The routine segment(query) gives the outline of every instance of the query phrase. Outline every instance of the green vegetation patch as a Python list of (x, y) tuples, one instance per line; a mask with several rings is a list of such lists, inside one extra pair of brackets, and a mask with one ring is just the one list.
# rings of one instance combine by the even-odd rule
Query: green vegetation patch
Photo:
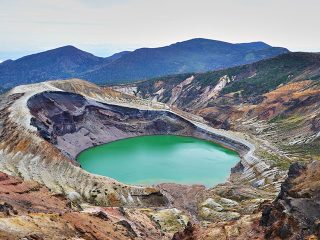
[(259, 151), (258, 154), (262, 159), (268, 160), (273, 162), (275, 166), (282, 170), (288, 170), (291, 163), (291, 162), (288, 158), (282, 157), (276, 154), (268, 152), (269, 151)]

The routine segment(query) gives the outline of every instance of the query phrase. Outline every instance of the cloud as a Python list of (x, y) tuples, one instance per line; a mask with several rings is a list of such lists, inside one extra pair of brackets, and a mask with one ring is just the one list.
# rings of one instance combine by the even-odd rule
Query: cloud
[(82, 48), (89, 46), (104, 46), (109, 49), (113, 46), (126, 50), (127, 46), (148, 47), (162, 46), (175, 42), (197, 37), (201, 37), (234, 42), (264, 41), (274, 46), (280, 46), (287, 47), (291, 50), (320, 51), (320, 31), (316, 31), (320, 18), (318, 11), (320, 7), (320, 1), (316, 0), (295, 1), (289, 0), (270, 0), (266, 1), (248, 0), (200, 0), (196, 1), (174, 0), (94, 0), (90, 1), (84, 0), (31, 0), (27, 1), (21, 0), (2, 0), (0, 11), (1, 21), (7, 24), (0, 24), (1, 37), (0, 42), (1, 48), (7, 51), (14, 51), (19, 48), (29, 52), (52, 48), (70, 44)]

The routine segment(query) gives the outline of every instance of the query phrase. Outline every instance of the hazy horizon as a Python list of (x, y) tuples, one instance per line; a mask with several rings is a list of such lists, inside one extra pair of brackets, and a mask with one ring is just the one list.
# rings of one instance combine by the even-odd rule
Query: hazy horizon
[(0, 12), (1, 21), (5, 23), (0, 25), (0, 30), (2, 34), (0, 41), (0, 60), (15, 59), (27, 55), (67, 45), (71, 45), (99, 56), (105, 57), (124, 50), (132, 50), (143, 47), (158, 47), (195, 38), (204, 38), (234, 43), (262, 41), (270, 45), (288, 48), (291, 51), (320, 52), (320, 33), (316, 30), (320, 21), (318, 13), (320, 2), (316, 0), (308, 0), (301, 2), (289, 0), (271, 0), (258, 3), (256, 0), (240, 0), (236, 2), (229, 0), (200, 0), (196, 2), (188, 2), (180, 0), (165, 0), (161, 1), (139, 0), (96, 0), (92, 1), (80, 0), (57, 1), (37, 0), (24, 1), (20, 0), (2, 0)]
[[(132, 51), (136, 50), (140, 48), (155, 48), (168, 46), (176, 43), (190, 40), (195, 39), (200, 39), (198, 38), (204, 39), (206, 38), (197, 37), (195, 38), (182, 40), (180, 41), (170, 43), (166, 45), (152, 46), (143, 46), (135, 48), (120, 49), (117, 51), (118, 50), (111, 51), (101, 52), (101, 55), (99, 55), (99, 51), (93, 51), (93, 52), (89, 50), (83, 49), (77, 46), (70, 44), (65, 45), (52, 48), (48, 49), (44, 49), (37, 51), (31, 52), (33, 51), (28, 52), (25, 54), (20, 56), (19, 53), (16, 53), (18, 57), (14, 58), (0, 59), (0, 62), (2, 62), (6, 60), (15, 60), (20, 58), (26, 56), (42, 52), (58, 48), (68, 46), (72, 46), (84, 51), (86, 51), (95, 55), (95, 56), (102, 57), (108, 57), (113, 55), (114, 54), (124, 51)], [(225, 42), (227, 42), (219, 39), (207, 39), (210, 40), (215, 40)], [(236, 42), (234, 43), (231, 44), (244, 43), (250, 43), (248, 42)], [(281, 46), (272, 46), (275, 47), (283, 47)], [(268, 44), (267, 42), (264, 43)], [(100, 50), (103, 51), (103, 50), (104, 49)], [(1, 55), (1, 51), (0, 53)]]

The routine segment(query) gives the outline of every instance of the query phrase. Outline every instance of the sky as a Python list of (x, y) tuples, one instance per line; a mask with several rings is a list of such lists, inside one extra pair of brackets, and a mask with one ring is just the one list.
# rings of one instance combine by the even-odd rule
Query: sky
[(320, 0), (315, 0), (0, 0), (0, 61), (7, 59), (15, 59), (25, 55), (66, 45), (72, 45), (96, 55), (106, 57), (116, 52), (144, 47), (158, 47), (185, 40), (199, 37), (219, 40), (236, 43), (241, 42), (263, 41), (273, 46), (285, 47), (292, 51), (307, 51), (320, 52)]

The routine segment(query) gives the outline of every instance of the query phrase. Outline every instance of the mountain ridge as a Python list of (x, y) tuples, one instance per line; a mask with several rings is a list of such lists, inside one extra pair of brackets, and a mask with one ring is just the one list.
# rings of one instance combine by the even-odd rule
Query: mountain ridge
[[(308, 79), (315, 80), (320, 79), (320, 53), (291, 52), (289, 53), (280, 55), (273, 58), (263, 60), (249, 64), (229, 68), (220, 70), (204, 72), (205, 73), (194, 73), (176, 74), (134, 83), (131, 84), (137, 86), (137, 90), (139, 94), (144, 97), (149, 96), (155, 96), (154, 94), (160, 90), (164, 86), (168, 87), (162, 92), (164, 98), (157, 98), (162, 102), (166, 102), (172, 87), (173, 87), (181, 83), (186, 79), (194, 75), (193, 85), (200, 86), (199, 92), (189, 86), (187, 90), (195, 95), (201, 93), (205, 87), (213, 86), (218, 83), (221, 77), (226, 76), (230, 78), (230, 82), (221, 90), (221, 94), (228, 94), (234, 92), (242, 91), (242, 97), (248, 98), (254, 96), (273, 90), (279, 85), (294, 80), (303, 80)], [(163, 85), (155, 84), (158, 82), (163, 82)], [(181, 105), (178, 103), (178, 107), (187, 107)], [(185, 103), (181, 102), (183, 105), (190, 101), (186, 101)], [(231, 81), (232, 76), (234, 79)], [(187, 95), (186, 91), (184, 94)]]
[(83, 51), (73, 46), (69, 45), (22, 57), (16, 60), (8, 60), (0, 63), (0, 82), (3, 89), (8, 89), (15, 86), (23, 84), (34, 83), (46, 80), (65, 79), (75, 77), (81, 78), (99, 84), (107, 84), (132, 81), (176, 73), (192, 72), (193, 71), (200, 72), (212, 69), (223, 68), (238, 65), (276, 56), (289, 51), (284, 48), (278, 48), (272, 47), (262, 42), (245, 43), (235, 44), (214, 40), (198, 38), (172, 44), (168, 46), (153, 48), (141, 48), (134, 51), (124, 51), (105, 58), (98, 57), (88, 52)]
[(258, 42), (249, 43), (235, 44), (214, 40), (203, 39), (199, 38), (185, 41), (158, 48), (141, 48), (134, 51), (96, 71), (91, 71), (90, 75), (86, 74), (80, 75), (79, 77), (99, 84), (99, 79), (104, 79), (105, 82), (117, 83), (120, 82), (129, 82), (133, 80), (137, 80), (146, 79), (151, 77), (162, 76), (174, 73), (199, 72), (227, 68), (233, 66), (240, 65), (279, 55), (279, 54), (288, 52), (287, 49), (272, 47), (266, 44), (262, 44)]

